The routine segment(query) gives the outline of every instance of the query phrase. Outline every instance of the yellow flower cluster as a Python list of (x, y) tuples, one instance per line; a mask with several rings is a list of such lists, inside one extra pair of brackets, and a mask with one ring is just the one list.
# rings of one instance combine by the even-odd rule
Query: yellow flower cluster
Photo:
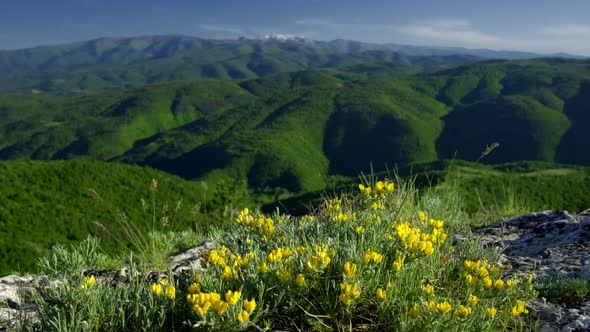
[(237, 292), (227, 291), (223, 301), (220, 294), (216, 292), (211, 292), (207, 293), (201, 292), (200, 287), (194, 283), (189, 288), (189, 293), (187, 296), (187, 301), (191, 304), (194, 311), (201, 316), (205, 315), (212, 307), (216, 312), (220, 316), (226, 313), (230, 305), (236, 305), (241, 296), (241, 292), (235, 291)]
[(521, 300), (517, 300), (516, 303), (516, 305), (512, 307), (511, 313), (513, 316), (517, 316), (523, 313), (528, 315), (529, 311), (525, 308), (526, 302)]
[(324, 245), (325, 246), (321, 246), (317, 245), (315, 247), (316, 254), (311, 257), (311, 259), (306, 262), (306, 269), (309, 273), (315, 271), (319, 268), (324, 268), (328, 266), (331, 261), (328, 251), (328, 247)]
[(290, 248), (276, 248), (278, 249), (274, 249), (267, 255), (267, 259), (269, 263), (277, 263), (284, 259), (286, 262), (291, 261), (292, 257), (291, 256), (292, 252)]
[(245, 310), (244, 310), (237, 315), (237, 317), (238, 321), (243, 322), (248, 321), (249, 319), (250, 314), (253, 312), (256, 307), (256, 303), (254, 299), (253, 299), (249, 301), (245, 299), (243, 301), (243, 306)]
[[(167, 283), (167, 279), (164, 283), (163, 281), (164, 286), (160, 283), (152, 283), (150, 287), (153, 294), (157, 295), (158, 296), (164, 295), (171, 300), (174, 300), (176, 292), (175, 286), (171, 285), (166, 285)], [(163, 287), (166, 286), (165, 288)]]
[(381, 263), (383, 259), (383, 255), (379, 253), (375, 252), (373, 252), (369, 247), (365, 253), (364, 257), (364, 261), (367, 265), (368, 264), (372, 263), (377, 264)]
[(370, 186), (364, 186), (363, 184), (359, 184), (359, 189), (361, 193), (365, 196), (370, 197), (382, 197), (394, 190), (394, 183), (387, 181), (378, 181), (373, 188)]
[(438, 311), (438, 312), (443, 314), (449, 312), (452, 308), (452, 307), (448, 301), (445, 301), (441, 303), (435, 303), (437, 302), (431, 300), (428, 305), (429, 309), (432, 311)]
[(344, 269), (346, 277), (350, 279), (354, 278), (356, 274), (357, 270), (357, 264), (349, 262), (346, 262), (344, 265)]
[(224, 266), (227, 265), (227, 258), (226, 260), (227, 252), (227, 247), (223, 246), (218, 250), (214, 249), (210, 251), (207, 259), (209, 263), (216, 265)]
[[(275, 233), (275, 224), (273, 219), (265, 216), (261, 215), (254, 216), (247, 207), (240, 212), (236, 218), (236, 222), (245, 226), (250, 229), (254, 227), (258, 229), (262, 235), (262, 239), (265, 241)], [(278, 218), (277, 222), (280, 223), (285, 219), (283, 218)]]
[(406, 249), (413, 250), (418, 250), (428, 256), (434, 253), (434, 244), (441, 243), (447, 238), (447, 235), (442, 228), (433, 228), (430, 234), (422, 231), (420, 228), (411, 226), (409, 222), (405, 222), (400, 224), (395, 225), (395, 235), (402, 243)]
[(457, 310), (456, 314), (458, 318), (466, 318), (472, 312), (472, 308), (464, 306), (465, 305), (460, 305), (458, 309)]
[[(464, 265), (467, 271), (465, 278), (467, 285), (477, 285), (481, 281), (484, 287), (488, 289), (494, 288), (498, 290), (502, 290), (506, 287), (511, 287), (515, 284), (513, 278), (506, 281), (499, 278), (501, 274), (500, 269), (496, 266), (492, 265), (486, 260), (480, 260), (475, 261), (467, 260), (464, 261)], [(493, 279), (494, 275), (498, 277), (497, 279)]]
[(434, 285), (430, 284), (425, 284), (427, 285), (422, 285), (420, 286), (422, 290), (423, 291), (427, 294), (429, 295), (433, 295), (434, 293)]
[(279, 279), (280, 281), (284, 283), (290, 281), (292, 278), (291, 272), (287, 269), (286, 268), (279, 271), (276, 271), (276, 275)]
[(378, 288), (376, 291), (376, 297), (380, 300), (386, 300), (387, 296), (387, 292), (382, 289), (383, 288)]
[(346, 305), (350, 304), (353, 300), (359, 297), (360, 297), (360, 291), (358, 288), (358, 284), (356, 283), (352, 284), (346, 283), (341, 283), (340, 285), (341, 293), (339, 296), (340, 301)]
[(404, 264), (405, 260), (405, 256), (398, 256), (394, 262), (393, 262), (392, 266), (395, 271), (397, 271), (401, 270), (401, 269)]
[(300, 274), (297, 275), (296, 279), (296, 283), (297, 285), (302, 287), (306, 284), (305, 277), (304, 275), (300, 273)]
[(491, 308), (487, 308), (485, 311), (487, 316), (492, 317), (494, 317), (496, 315), (497, 311), (497, 309), (493, 307)]
[(339, 222), (339, 223), (343, 223), (356, 220), (356, 212), (344, 210), (343, 208), (341, 199), (336, 198), (328, 201), (327, 209), (328, 215), (331, 220)]
[(94, 275), (89, 276), (91, 277), (84, 277), (81, 287), (84, 289), (87, 289), (95, 284), (95, 279)]

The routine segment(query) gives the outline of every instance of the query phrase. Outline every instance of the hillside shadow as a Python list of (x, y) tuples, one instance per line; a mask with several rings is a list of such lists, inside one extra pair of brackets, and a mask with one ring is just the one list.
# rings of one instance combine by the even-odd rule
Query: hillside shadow
[(381, 171), (386, 169), (386, 165), (405, 164), (412, 162), (413, 149), (417, 145), (416, 134), (403, 119), (396, 119), (393, 114), (356, 111), (337, 111), (331, 115), (327, 122), (325, 133), (323, 150), (330, 163), (329, 170), (330, 174), (339, 174), (349, 176), (355, 176), (370, 169), (371, 163), (374, 171)]
[(556, 161), (560, 163), (565, 163), (583, 165), (590, 165), (590, 133), (590, 82), (584, 82), (575, 96), (565, 102), (564, 108), (564, 112), (568, 117), (571, 123), (571, 126), (562, 139), (560, 144), (557, 149), (556, 157)]
[(501, 146), (487, 156), (481, 162), (492, 163), (498, 163), (517, 160), (536, 160), (541, 159), (538, 143), (529, 131), (530, 123), (523, 118), (519, 117), (513, 105), (500, 98), (459, 108), (443, 117), (444, 129), (435, 144), (440, 158), (451, 158), (456, 157), (460, 159), (474, 161), (480, 157), (486, 146), (494, 142), (499, 142)]
[(141, 163), (143, 165), (149, 166), (184, 178), (190, 180), (198, 178), (215, 169), (222, 169), (227, 166), (231, 159), (224, 146), (220, 144), (213, 143), (198, 147), (186, 153), (174, 158), (152, 157)]

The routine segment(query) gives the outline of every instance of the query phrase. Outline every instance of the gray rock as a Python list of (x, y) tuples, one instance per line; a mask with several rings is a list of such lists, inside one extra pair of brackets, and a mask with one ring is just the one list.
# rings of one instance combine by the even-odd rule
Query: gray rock
[[(590, 280), (590, 222), (590, 215), (586, 214), (574, 215), (564, 211), (546, 211), (526, 215), (497, 222), (484, 228), (473, 231), (473, 235), (479, 239), (484, 245), (497, 248), (500, 255), (499, 262), (508, 269), (508, 275), (514, 274), (522, 276), (532, 273), (537, 281), (558, 272), (566, 277)], [(573, 308), (566, 308), (540, 299), (536, 299), (527, 305), (532, 315), (538, 319), (542, 331), (590, 331), (590, 302), (582, 303)], [(465, 238), (457, 237), (459, 241)]]
[(204, 268), (201, 259), (207, 251), (214, 249), (215, 247), (214, 243), (210, 241), (203, 241), (198, 247), (192, 248), (181, 253), (177, 255), (172, 256), (168, 258), (170, 269), (173, 273), (177, 275), (185, 271), (200, 272), (204, 271)]

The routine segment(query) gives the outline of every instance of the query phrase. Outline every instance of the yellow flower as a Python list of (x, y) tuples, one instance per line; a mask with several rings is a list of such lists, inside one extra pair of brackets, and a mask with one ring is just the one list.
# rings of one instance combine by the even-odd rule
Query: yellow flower
[(153, 294), (160, 296), (163, 292), (163, 290), (162, 285), (161, 285), (157, 283), (153, 283), (152, 285), (151, 283), (151, 290)]
[(383, 259), (383, 256), (380, 254), (376, 252), (373, 252), (370, 248), (365, 252), (364, 261), (366, 263), (370, 263), (372, 262), (376, 264), (380, 263)]
[(434, 252), (434, 247), (432, 242), (430, 241), (422, 241), (420, 244), (420, 249), (424, 254), (428, 256), (433, 254)]
[(345, 304), (349, 304), (354, 298), (358, 298), (360, 296), (360, 292), (358, 289), (358, 285), (356, 282), (353, 286), (353, 284), (348, 284), (342, 283), (340, 284), (341, 294), (339, 295), (339, 299)]
[(387, 297), (387, 293), (382, 288), (378, 288), (376, 292), (376, 297), (381, 300), (385, 300)]
[(214, 304), (214, 308), (216, 309), (217, 314), (221, 316), (222, 315), (227, 311), (229, 306), (227, 302), (223, 301), (218, 301)]
[(484, 286), (489, 289), (493, 287), (493, 282), (491, 278), (490, 277), (486, 277), (482, 280), (484, 281)]
[(247, 311), (243, 311), (237, 315), (237, 319), (241, 322), (248, 321), (249, 317), (249, 313)]
[(489, 276), (489, 270), (484, 267), (480, 267), (478, 270), (478, 275), (481, 277), (485, 277)]
[(286, 270), (278, 271), (276, 271), (276, 275), (282, 283), (283, 282), (287, 282), (291, 280), (292, 278), (290, 271)]
[(501, 279), (499, 279), (494, 282), (494, 287), (499, 290), (503, 289), (504, 287), (504, 281)]
[(393, 264), (393, 268), (395, 271), (399, 271), (402, 267), (404, 263), (405, 259), (405, 256), (398, 256), (394, 262)]
[(191, 294), (195, 294), (201, 292), (200, 287), (197, 283), (193, 283), (189, 286), (188, 291)]
[(83, 282), (81, 287), (84, 289), (86, 289), (90, 287), (95, 284), (95, 279), (94, 275), (89, 276), (91, 277), (84, 277)]
[(527, 314), (530, 312), (525, 308), (526, 302), (521, 300), (517, 300), (516, 302), (517, 302), (515, 306), (513, 307), (512, 308), (511, 313), (513, 316), (517, 316), (521, 314), (522, 313)]
[(386, 185), (386, 189), (388, 192), (392, 192), (394, 189), (394, 183), (389, 183)]
[(449, 301), (446, 301), (442, 303), (437, 303), (435, 307), (437, 311), (444, 314), (445, 313), (449, 312), (452, 308), (452, 306), (447, 302)]
[(469, 260), (465, 260), (464, 263), (465, 268), (467, 269), (471, 269), (475, 263), (474, 261)]
[(365, 229), (361, 226), (357, 226), (355, 230), (356, 233), (359, 234), (363, 232), (364, 230)]
[(228, 291), (225, 294), (225, 301), (230, 305), (235, 305), (238, 301), (241, 296), (241, 292), (237, 291), (236, 292)]
[(254, 299), (253, 299), (249, 301), (245, 299), (243, 301), (243, 305), (244, 307), (250, 315), (253, 311), (254, 311), (256, 307), (256, 303)]
[(485, 311), (487, 316), (488, 315), (489, 317), (493, 317), (495, 316), (497, 312), (496, 308), (492, 307), (493, 308), (487, 308)]
[(457, 317), (461, 318), (465, 318), (466, 317), (471, 313), (472, 309), (468, 307), (463, 306), (465, 305), (460, 305), (460, 306), (457, 310), (456, 315), (457, 313)]
[(434, 286), (432, 284), (428, 284), (426, 285), (421, 285), (421, 289), (426, 293), (430, 295), (433, 295), (434, 293)]
[(297, 275), (296, 280), (296, 284), (299, 286), (304, 286), (305, 284), (305, 279), (304, 275), (300, 273), (300, 274)]
[(431, 300), (430, 302), (429, 300), (428, 307), (430, 311), (431, 311), (435, 310), (437, 305), (436, 302), (435, 302)]
[(478, 278), (473, 276), (469, 274), (467, 275), (466, 276), (466, 280), (467, 284), (472, 285), (473, 285), (477, 284), (478, 280)]
[(344, 265), (344, 270), (348, 279), (350, 279), (354, 277), (357, 271), (357, 264), (349, 262), (346, 262)]
[(508, 287), (512, 287), (514, 284), (514, 280), (512, 279), (510, 279), (506, 281), (506, 286)]
[(222, 275), (223, 280), (227, 281), (231, 281), (236, 277), (235, 273), (230, 267), (226, 265), (223, 270)]
[(479, 301), (478, 297), (476, 295), (472, 294), (469, 295), (469, 299), (468, 301), (471, 306), (475, 306)]
[(257, 270), (261, 273), (266, 273), (268, 271), (268, 267), (266, 262), (263, 262), (257, 266)]
[(166, 287), (166, 291), (165, 293), (166, 297), (172, 300), (175, 298), (176, 289), (175, 288), (173, 285), (169, 285)]
[(193, 309), (198, 315), (203, 316), (206, 312), (206, 310), (205, 310), (198, 304), (194, 304), (193, 307)]
[(419, 220), (421, 221), (425, 221), (427, 218), (426, 213), (423, 211), (419, 211), (418, 216)]
[(408, 313), (410, 317), (415, 318), (419, 315), (420, 311), (420, 308), (418, 306), (414, 305), (411, 309), (410, 307), (409, 313)]

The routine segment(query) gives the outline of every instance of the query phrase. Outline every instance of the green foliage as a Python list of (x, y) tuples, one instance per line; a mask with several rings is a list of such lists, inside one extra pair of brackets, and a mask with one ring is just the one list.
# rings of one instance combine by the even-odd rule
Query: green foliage
[[(361, 193), (326, 199), (316, 213), (300, 217), (276, 214), (269, 216), (245, 208), (225, 230), (213, 229), (209, 237), (218, 245), (204, 256), (205, 273), (182, 275), (177, 279), (146, 280), (134, 272), (130, 274), (130, 282), (114, 287), (88, 276), (71, 275), (59, 285), (39, 289), (36, 295), (42, 330), (70, 330), (131, 331), (140, 326), (146, 330), (211, 331), (262, 329), (338, 330), (369, 326), (380, 329), (410, 331), (428, 328), (439, 331), (526, 329), (526, 301), (535, 296), (530, 278), (503, 278), (503, 272), (496, 264), (497, 252), (490, 248), (484, 249), (476, 239), (452, 246), (447, 233), (470, 221), (461, 214), (458, 201), (449, 207), (460, 211), (445, 210), (443, 205), (454, 200), (432, 194), (415, 198), (417, 191), (411, 182), (394, 184), (370, 178), (370, 182), (358, 187)], [(420, 206), (448, 215), (461, 218), (442, 222), (430, 211), (421, 211)], [(143, 271), (143, 264), (135, 265), (131, 262), (130, 271)], [(87, 250), (74, 248), (72, 256), (82, 256)]]
[(586, 300), (589, 294), (589, 288), (588, 281), (584, 279), (567, 277), (559, 273), (555, 273), (540, 281), (536, 287), (539, 292), (539, 296), (546, 298), (549, 301), (556, 304), (568, 306), (574, 306)]
[[(126, 254), (126, 250), (121, 253), (121, 246), (126, 247), (133, 238), (126, 235), (120, 223), (121, 219), (132, 222), (138, 233), (147, 235), (149, 230), (172, 231), (206, 229), (228, 217), (222, 214), (229, 204), (239, 205), (246, 196), (243, 186), (239, 196), (224, 188), (220, 194), (213, 186), (207, 198), (202, 186), (150, 168), (122, 164), (91, 161), (1, 161), (0, 166), (0, 182), (4, 184), (0, 192), (4, 202), (0, 207), (0, 244), (0, 274), (7, 274), (14, 270), (33, 272), (35, 259), (45, 254), (51, 246), (60, 243), (75, 243), (86, 238), (89, 233), (103, 238), (102, 248), (107, 252)], [(158, 196), (155, 201), (151, 199), (150, 179), (158, 179)], [(208, 199), (224, 195), (225, 200), (217, 199), (213, 205)], [(170, 221), (166, 226), (161, 223), (164, 217)], [(206, 211), (198, 208), (210, 204)], [(56, 262), (61, 262), (59, 254)], [(88, 189), (94, 189), (94, 195)], [(154, 241), (150, 238), (143, 240)]]

